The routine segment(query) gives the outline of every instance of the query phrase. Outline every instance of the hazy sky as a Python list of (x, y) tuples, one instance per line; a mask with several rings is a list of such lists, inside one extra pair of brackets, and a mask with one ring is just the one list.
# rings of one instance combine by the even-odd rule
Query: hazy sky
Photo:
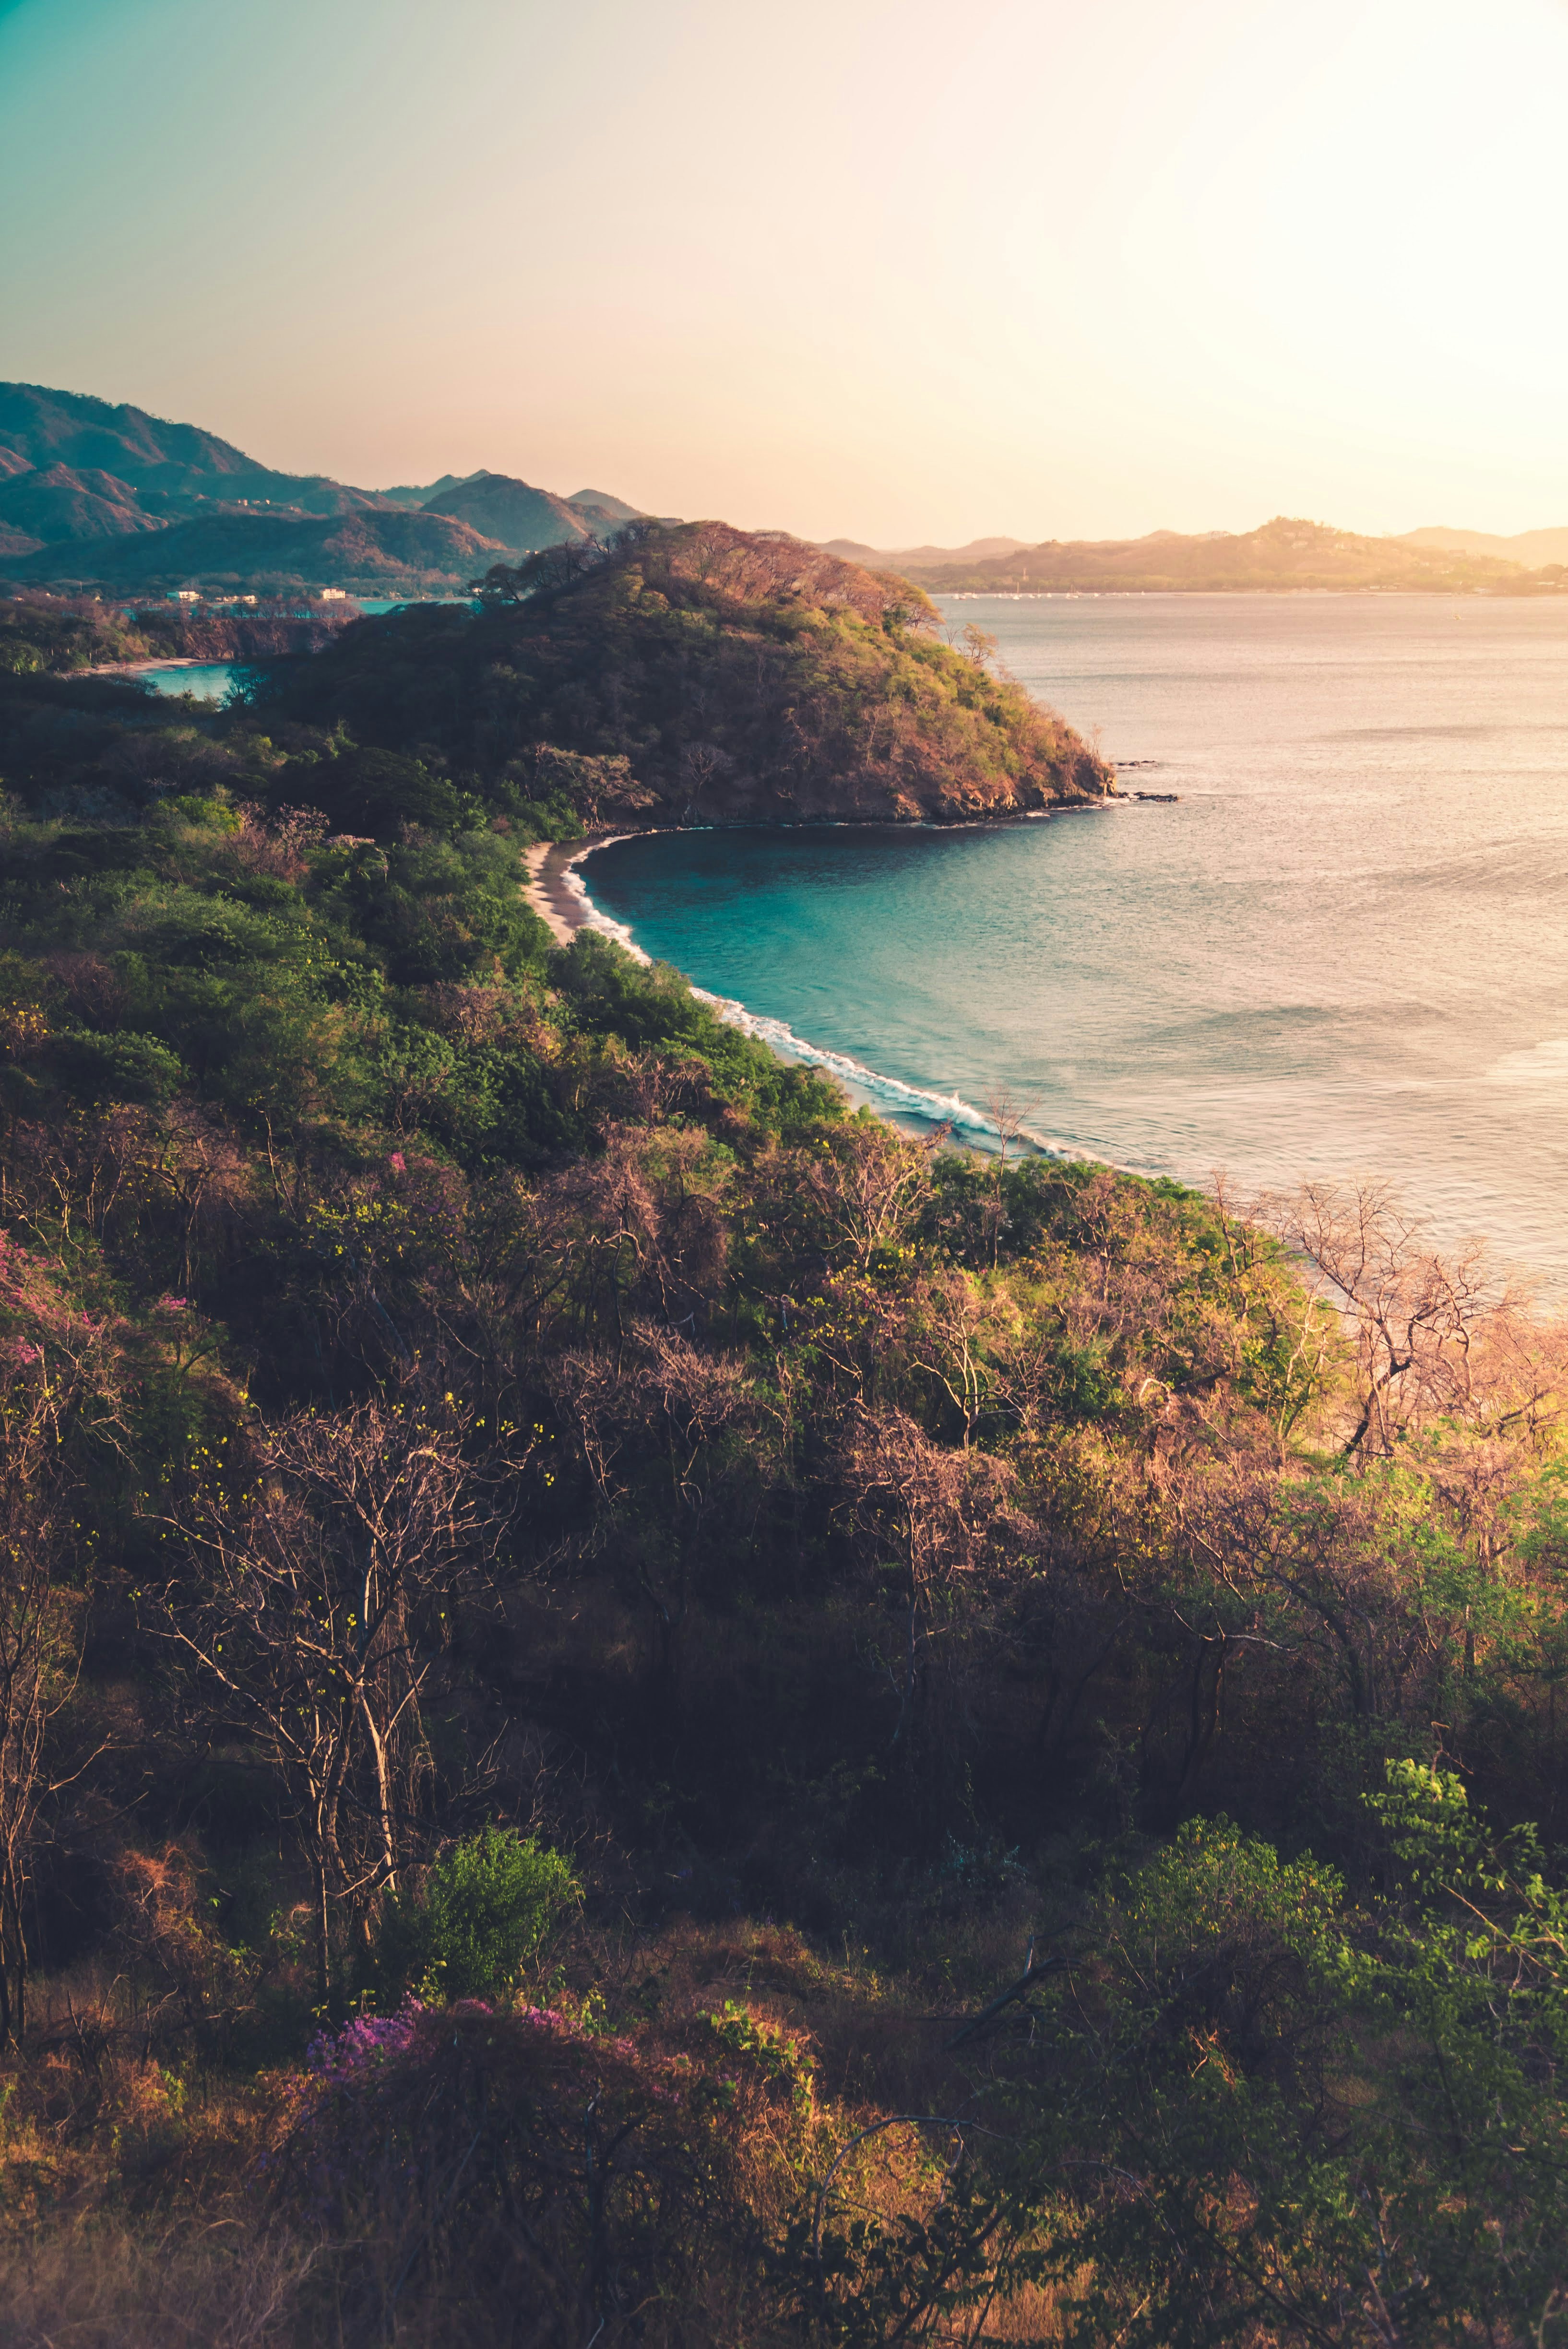
[(1281, 510), (1377, 532), (1442, 521), (1501, 531), (1568, 523), (1568, 0), (0, 0), (0, 376), (98, 393), (214, 429), (267, 463), (380, 486), (488, 465), (567, 492), (590, 485), (663, 511), (896, 545), (997, 532), (1032, 538), (1248, 526)]

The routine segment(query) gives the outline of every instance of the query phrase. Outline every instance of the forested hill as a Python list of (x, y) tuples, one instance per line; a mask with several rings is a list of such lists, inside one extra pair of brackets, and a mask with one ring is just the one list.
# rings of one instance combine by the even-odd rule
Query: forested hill
[(585, 821), (965, 820), (1096, 800), (1113, 787), (1110, 771), (1065, 722), (988, 667), (983, 640), (961, 654), (941, 640), (927, 597), (900, 579), (859, 569), (782, 534), (745, 533), (721, 523), (633, 524), (609, 546), (582, 541), (487, 574), (481, 610), (421, 607), (359, 623), (315, 660), (277, 669), (255, 692), (257, 718), (346, 728), (357, 742), (398, 754), (438, 755), (451, 771), (536, 799), (544, 769), (562, 779)]
[(117, 593), (185, 585), (259, 590), (327, 585), (362, 594), (451, 592), (484, 564), (566, 540), (608, 534), (637, 510), (593, 491), (566, 501), (509, 476), (483, 472), (383, 493), (315, 475), (281, 473), (197, 426), (165, 421), (132, 406), (34, 385), (0, 382), (0, 561), (8, 577), (72, 593), (89, 588)]
[(56, 589), (99, 589), (110, 595), (149, 595), (192, 578), (279, 594), (297, 579), (336, 585), (356, 595), (451, 593), (504, 550), (450, 515), (388, 509), (323, 517), (303, 514), (242, 514), (207, 512), (157, 526), (45, 548), (10, 561), (8, 567), (17, 582), (50, 582)]

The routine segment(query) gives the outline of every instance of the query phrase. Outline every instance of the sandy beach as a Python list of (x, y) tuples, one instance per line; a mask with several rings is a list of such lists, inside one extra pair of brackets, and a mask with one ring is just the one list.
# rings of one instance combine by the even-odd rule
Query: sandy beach
[(558, 944), (568, 945), (587, 919), (583, 898), (568, 885), (567, 876), (573, 867), (595, 849), (618, 835), (603, 832), (572, 843), (536, 843), (527, 851), (525, 862), (528, 877), (524, 892), (527, 903), (545, 923)]
[(152, 670), (214, 667), (228, 657), (226, 656), (158, 657), (135, 661), (102, 663), (70, 670), (63, 670), (50, 673), (63, 678), (111, 676), (132, 677)]

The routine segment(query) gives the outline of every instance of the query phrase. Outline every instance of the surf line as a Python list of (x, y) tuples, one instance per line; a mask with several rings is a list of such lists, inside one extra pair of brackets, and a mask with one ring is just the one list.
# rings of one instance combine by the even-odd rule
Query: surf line
[[(738, 1000), (723, 998), (688, 981), (691, 994), (721, 1020), (760, 1041), (784, 1058), (824, 1070), (884, 1113), (912, 1118), (974, 1136), (998, 1136), (995, 1121), (957, 1094), (944, 1094), (888, 1077), (848, 1056), (800, 1037), (782, 1019), (754, 1012)], [(538, 843), (528, 852), (526, 897), (560, 943), (567, 944), (580, 928), (607, 936), (646, 967), (652, 963), (628, 926), (604, 913), (592, 900), (579, 869), (589, 854), (618, 839), (649, 836), (604, 833), (575, 843)], [(1068, 1159), (1078, 1154), (1039, 1135), (1025, 1132), (1020, 1138), (1043, 1154)]]

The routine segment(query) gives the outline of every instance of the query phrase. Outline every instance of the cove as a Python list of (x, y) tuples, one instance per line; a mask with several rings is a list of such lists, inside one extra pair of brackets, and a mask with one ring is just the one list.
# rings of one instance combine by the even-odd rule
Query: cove
[(1180, 796), (992, 829), (823, 828), (665, 834), (612, 843), (587, 860), (583, 879), (599, 913), (701, 987), (825, 1052), (864, 1064), (877, 1106), (922, 1119), (982, 1122), (990, 1094), (1030, 1104), (1029, 1128), (1053, 1146), (1200, 1183), (1223, 1169), (1243, 1188), (1312, 1179), (1385, 1178), (1450, 1243), (1476, 1231), (1559, 1292), (1568, 1276), (1561, 1209), (1568, 1143), (1568, 600), (1345, 597), (1119, 597), (956, 603), (950, 617), (992, 629), (1014, 674), (1103, 740), (1125, 787)]

